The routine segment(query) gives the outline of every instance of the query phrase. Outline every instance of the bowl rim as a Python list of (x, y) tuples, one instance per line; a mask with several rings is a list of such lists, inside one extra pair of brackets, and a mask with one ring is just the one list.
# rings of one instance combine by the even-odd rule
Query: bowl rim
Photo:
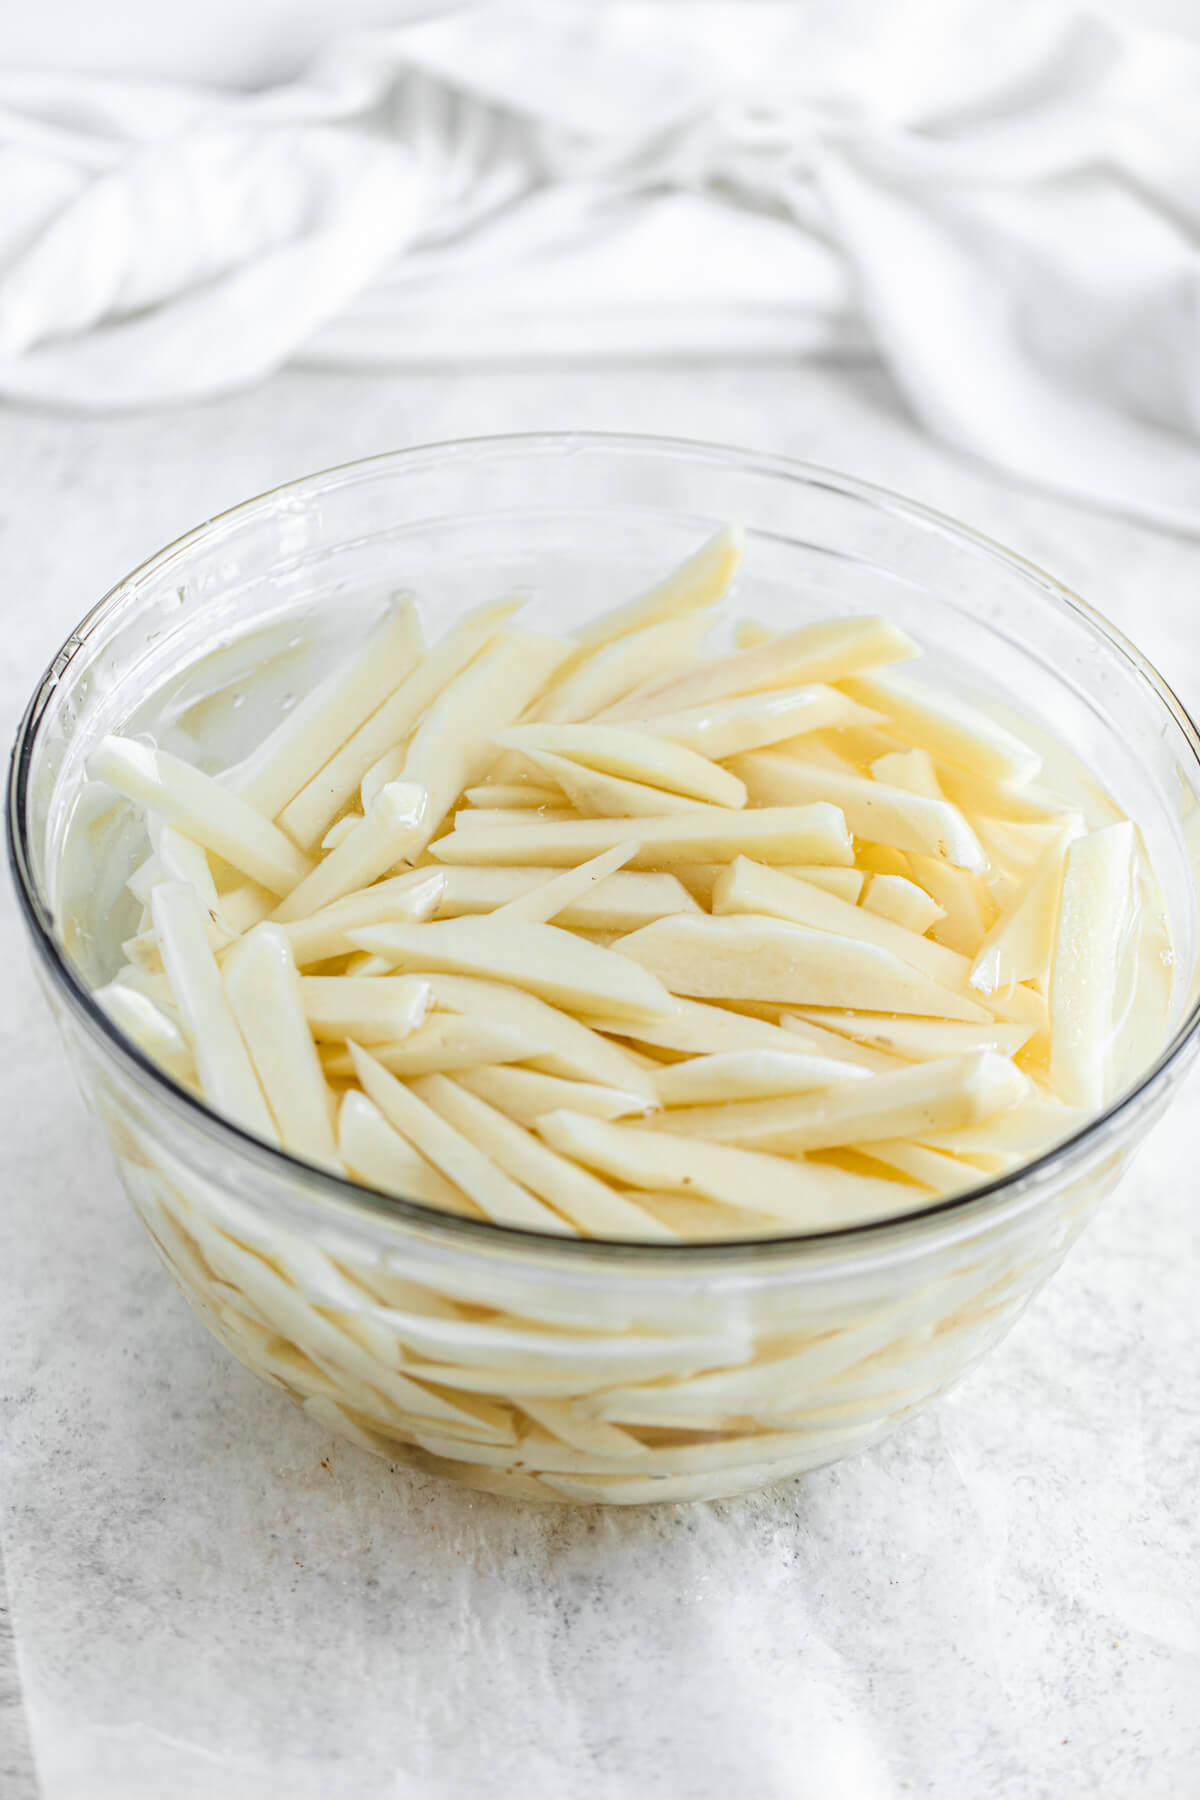
[(364, 481), (387, 469), (458, 460), (465, 454), (576, 450), (583, 447), (743, 467), (866, 502), (923, 530), (952, 539), (1019, 574), (1050, 602), (1069, 610), (1116, 651), (1178, 726), (1200, 768), (1200, 728), (1156, 667), (1103, 614), (1035, 563), (974, 527), (885, 487), (799, 458), (722, 443), (660, 434), (558, 430), (472, 436), (421, 444), (340, 463), (268, 489), (211, 516), (156, 551), (113, 585), (87, 612), (50, 660), (19, 720), (10, 755), (5, 814), (8, 861), (20, 909), (41, 963), (91, 1035), (172, 1111), (276, 1176), (285, 1175), (331, 1205), (330, 1218), (349, 1214), (409, 1223), (453, 1245), (532, 1250), (561, 1262), (617, 1257), (650, 1266), (776, 1261), (805, 1254), (876, 1247), (923, 1227), (971, 1221), (991, 1203), (1037, 1195), (1064, 1165), (1078, 1160), (1114, 1122), (1137, 1107), (1200, 1036), (1200, 992), (1158, 1056), (1125, 1091), (1076, 1131), (1015, 1169), (954, 1194), (884, 1218), (818, 1231), (697, 1241), (578, 1238), (449, 1213), (335, 1174), (254, 1136), (179, 1085), (113, 1023), (70, 963), (38, 890), (28, 840), (27, 800), (37, 728), (52, 696), (95, 628), (144, 584), (215, 533), (337, 486)]

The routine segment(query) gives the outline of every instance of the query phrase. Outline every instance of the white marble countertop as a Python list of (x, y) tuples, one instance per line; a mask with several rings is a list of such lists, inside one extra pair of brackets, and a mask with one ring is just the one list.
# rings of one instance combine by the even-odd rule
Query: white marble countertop
[[(250, 1800), (271, 1791), (326, 1800), (704, 1800), (755, 1793), (765, 1800), (886, 1800), (911, 1793), (961, 1800), (1069, 1800), (1136, 1793), (1149, 1800), (1200, 1792), (1200, 1561), (1195, 1496), (1200, 1478), (1199, 1228), (1195, 1081), (1052, 1284), (986, 1365), (884, 1447), (806, 1480), (737, 1502), (626, 1512), (532, 1510), (399, 1472), (332, 1441), (218, 1350), (164, 1279), (118, 1189), (98, 1127), (86, 1116), (26, 962), (9, 891), (0, 896), (0, 1197), (3, 1542), (11, 1607), (11, 1644), (0, 1615), (0, 1790), (8, 1800)], [(362, 454), (462, 433), (569, 426), (675, 432), (793, 452), (888, 483), (979, 525), (1071, 582), (1135, 638), (1193, 705), (1200, 705), (1200, 546), (1014, 489), (920, 437), (877, 372), (753, 365), (363, 377), (294, 373), (244, 396), (191, 409), (107, 421), (0, 412), (0, 711), (6, 736), (39, 671), (86, 607), (141, 557), (209, 513), (284, 479)]]

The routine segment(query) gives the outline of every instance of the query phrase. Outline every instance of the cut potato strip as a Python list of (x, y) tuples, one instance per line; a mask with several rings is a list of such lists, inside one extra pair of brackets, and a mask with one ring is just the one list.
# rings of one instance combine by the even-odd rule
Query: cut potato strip
[(732, 1100), (775, 1097), (818, 1090), (844, 1080), (871, 1079), (867, 1071), (852, 1063), (805, 1054), (797, 1038), (795, 1051), (745, 1050), (711, 1054), (664, 1067), (654, 1078), (660, 1101), (665, 1108), (685, 1107)]
[(502, 1170), (567, 1217), (584, 1234), (595, 1236), (675, 1241), (668, 1229), (571, 1160), (560, 1156), (531, 1133), (478, 1096), (443, 1076), (428, 1076), (414, 1083), (414, 1092), (444, 1120), (459, 1131)]
[(778, 1024), (693, 1000), (677, 999), (675, 1010), (666, 1018), (650, 1026), (643, 1025), (633, 1028), (613, 1020), (597, 1021), (596, 1029), (631, 1036), (639, 1043), (691, 1056), (764, 1049), (789, 1054), (811, 1050), (811, 1044), (798, 1041), (797, 1035)]
[[(852, 848), (841, 812), (833, 805), (817, 804), (739, 812), (708, 808), (684, 814), (639, 819), (635, 834), (642, 845), (633, 866), (656, 869), (747, 854), (769, 863), (812, 862), (848, 866), (853, 862)], [(434, 856), (445, 863), (505, 866), (538, 863), (570, 867), (630, 838), (630, 826), (625, 818), (583, 820), (552, 825), (531, 824), (465, 832), (458, 829), (432, 846)]]
[(913, 855), (909, 860), (911, 877), (943, 908), (944, 917), (935, 922), (930, 931), (932, 940), (968, 959), (976, 954), (990, 923), (992, 910), (985, 888), (979, 878), (934, 857)]
[(516, 720), (570, 654), (572, 645), (566, 640), (507, 630), (503, 632), (439, 693), (413, 735), (403, 759), (403, 780), (420, 782), (429, 792), (428, 832), (421, 849), (453, 807), (463, 789), (479, 783), (498, 759), (494, 736)]
[(545, 753), (595, 771), (656, 789), (721, 806), (739, 808), (746, 804), (746, 790), (740, 781), (705, 755), (644, 731), (592, 723), (555, 724), (537, 723), (515, 726), (496, 733), (495, 742), (524, 754)]
[[(542, 773), (556, 782), (576, 813), (588, 817), (655, 817), (666, 814), (708, 812), (711, 803), (594, 770), (547, 751), (528, 749), (520, 753)], [(481, 812), (478, 816), (480, 821), (499, 821), (500, 813)], [(469, 815), (460, 815), (459, 819), (465, 822)], [(552, 815), (542, 814), (542, 822)]]
[(782, 1005), (837, 1006), (978, 1021), (988, 1018), (983, 1007), (948, 989), (877, 944), (762, 916), (748, 915), (694, 919), (683, 915), (655, 922), (622, 940), (618, 951), (655, 975), (670, 992), (689, 997), (773, 1002)]
[(571, 1012), (625, 1019), (632, 1023), (656, 1019), (671, 1011), (672, 1000), (651, 972), (630, 964), (626, 957), (593, 945), (558, 927), (518, 920), (466, 918), (411, 926), (396, 923), (356, 929), (347, 934), (353, 944), (390, 958), (396, 967), (490, 979), (519, 987)]
[[(455, 815), (454, 825), (464, 833), (472, 833), (476, 828), (483, 829), (507, 826), (522, 827), (535, 823), (540, 826), (575, 821), (580, 816), (573, 806), (567, 803), (567, 796), (560, 792), (556, 797), (559, 805), (535, 811), (526, 808), (460, 809)], [(680, 801), (680, 806), (693, 806), (698, 803)], [(608, 778), (595, 777), (599, 780)]]
[(845, 691), (862, 704), (886, 715), (898, 734), (934, 755), (993, 780), (1019, 782), (1033, 780), (1041, 770), (1041, 757), (1019, 738), (992, 720), (975, 702), (958, 698), (947, 686), (933, 690), (906, 676), (890, 671), (852, 677), (844, 682)]
[(106, 783), (131, 800), (152, 810), (198, 844), (217, 853), (236, 868), (277, 895), (285, 895), (308, 874), (313, 866), (284, 833), (211, 777), (169, 753), (139, 741), (108, 736), (87, 761), (89, 777)]
[(637, 1125), (614, 1124), (563, 1111), (546, 1115), (537, 1126), (543, 1139), (563, 1154), (637, 1188), (666, 1189), (709, 1198), (734, 1208), (772, 1216), (794, 1229), (810, 1231), (836, 1229), (903, 1210), (911, 1196), (893, 1182), (860, 1177), (824, 1166), (691, 1139)]
[(675, 678), (669, 678), (615, 706), (605, 715), (611, 719), (661, 715), (761, 691), (833, 682), (883, 663), (905, 660), (917, 654), (916, 646), (902, 631), (879, 617), (824, 621), (783, 633), (757, 647), (720, 658)]
[[(889, 1138), (924, 1139), (926, 1134), (972, 1125), (1017, 1106), (1029, 1093), (1028, 1079), (1008, 1060), (986, 1051), (913, 1066), (858, 1082), (844, 1082), (802, 1098), (731, 1102), (671, 1112), (670, 1132), (713, 1142), (777, 1152), (817, 1151)], [(630, 1129), (657, 1131), (657, 1123)]]
[(390, 879), (349, 894), (323, 908), (284, 925), (297, 963), (300, 968), (352, 950), (345, 931), (359, 926), (395, 920), (421, 921), (433, 915), (445, 888), (445, 877), (439, 869), (423, 869)]
[(117, 979), (94, 992), (93, 997), (117, 1027), (151, 1059), (162, 1067), (177, 1080), (190, 1082), (196, 1072), (191, 1048), (179, 1027), (166, 1012), (146, 995)]
[(241, 935), (269, 916), (277, 904), (277, 897), (268, 889), (254, 882), (244, 882), (222, 893), (219, 900), (221, 918), (231, 932)]
[(161, 870), (160, 879), (187, 883), (193, 887), (204, 909), (213, 914), (220, 913), (220, 901), (206, 851), (201, 845), (173, 826), (165, 824), (152, 813), (148, 820), (150, 838), (155, 847)]
[(321, 841), (321, 850), (328, 852), (338, 848), (363, 822), (364, 815), (359, 813), (348, 813), (329, 829)]
[(921, 1141), (928, 1146), (964, 1159), (991, 1173), (1002, 1172), (1026, 1161), (1082, 1128), (1089, 1116), (1085, 1109), (1067, 1107), (1056, 1101), (1032, 1099), (1010, 1113), (1003, 1114), (975, 1126), (942, 1132), (930, 1132)]
[[(372, 1054), (388, 1071), (403, 1077), (477, 1069), (491, 1064), (524, 1061), (537, 1057), (549, 1047), (546, 1040), (511, 1025), (486, 1018), (475, 1019), (447, 1013), (429, 1015), (410, 1035), (396, 1042), (373, 1042)], [(344, 1045), (337, 1045), (323, 1053), (322, 1064), (327, 1076), (336, 1079), (353, 1079), (355, 1072), (353, 1058)], [(644, 1101), (637, 1110), (646, 1110)]]
[(935, 801), (945, 800), (947, 796), (940, 784), (937, 769), (927, 750), (912, 748), (907, 750), (886, 752), (871, 763), (871, 774), (877, 781)]
[(593, 650), (557, 679), (531, 711), (531, 716), (545, 723), (584, 722), (625, 697), (633, 689), (690, 663), (708, 623), (702, 616), (685, 615), (639, 629)]
[(1115, 992), (1124, 937), (1132, 922), (1136, 827), (1124, 821), (1075, 840), (1068, 848), (1062, 885), (1050, 993), (1051, 1044), (1050, 1073), (1052, 1088), (1068, 1105), (1095, 1109), (1104, 1103), (1111, 1063)]
[[(674, 875), (630, 871), (620, 866), (618, 873), (590, 884), (556, 914), (558, 924), (576, 929), (627, 932), (673, 912), (698, 912), (697, 903)], [(436, 872), (443, 885), (434, 916), (441, 918), (493, 913), (517, 899), (541, 889), (560, 872), (550, 868), (487, 868), (447, 867)], [(625, 845), (620, 843), (602, 855), (624, 856)], [(597, 857), (578, 865), (581, 870), (596, 867)], [(563, 875), (573, 875), (578, 871), (566, 870)]]
[(345, 1041), (354, 1037), (366, 1043), (389, 1043), (405, 1038), (420, 1027), (428, 1012), (431, 995), (429, 984), (412, 975), (363, 977), (300, 977), (300, 990), (305, 1016), (315, 1038), (325, 1041)]
[(484, 810), (499, 808), (508, 811), (536, 811), (545, 807), (557, 808), (561, 800), (561, 794), (554, 788), (522, 783), (490, 782), (484, 785), (465, 788), (463, 798), (474, 808)]
[(521, 1402), (523, 1411), (548, 1435), (577, 1450), (611, 1459), (634, 1459), (644, 1453), (645, 1447), (635, 1435), (603, 1420), (588, 1416), (569, 1401), (543, 1396), (525, 1396)]
[(650, 732), (718, 762), (741, 752), (766, 747), (824, 727), (874, 723), (878, 716), (829, 685), (815, 684), (729, 699), (676, 712), (654, 715), (635, 722), (639, 730)]
[(484, 1016), (496, 1022), (509, 1024), (543, 1040), (549, 1046), (535, 1061), (543, 1072), (643, 1095), (650, 1106), (658, 1105), (655, 1089), (631, 1054), (565, 1013), (523, 990), (497, 982), (456, 975), (433, 974), (428, 978), (436, 1007), (457, 1013)]
[(393, 603), (366, 634), (359, 648), (343, 661), (326, 680), (301, 698), (257, 747), (248, 760), (223, 776), (223, 781), (265, 817), (273, 819), (414, 670), (424, 646), (413, 600), (404, 596)]
[(858, 903), (868, 877), (859, 869), (845, 869), (822, 867), (818, 865), (783, 865), (781, 872), (824, 889), (851, 904)]
[(397, 1196), (474, 1217), (484, 1216), (457, 1186), (432, 1166), (390, 1125), (373, 1101), (356, 1089), (344, 1094), (339, 1115), (338, 1148), (345, 1168), (358, 1181)]
[(684, 1240), (716, 1242), (756, 1237), (777, 1237), (782, 1233), (779, 1221), (764, 1214), (737, 1210), (706, 1198), (691, 1199), (677, 1192), (637, 1190), (638, 1203), (648, 1212)]
[(429, 1162), (466, 1194), (483, 1213), (494, 1222), (574, 1236), (574, 1228), (501, 1171), (495, 1164), (359, 1046), (351, 1045), (361, 1086), (391, 1125)]
[(523, 604), (520, 598), (507, 597), (488, 603), (465, 616), (455, 628), (430, 649), (400, 686), (354, 733), (282, 811), (278, 821), (297, 843), (305, 848), (317, 842), (353, 795), (369, 768), (406, 736), (442, 692)]
[(496, 1066), (501, 1059), (493, 1059), (491, 1065), (462, 1069), (455, 1077), (462, 1086), (499, 1109), (524, 1126), (532, 1126), (545, 1112), (566, 1108), (604, 1119), (645, 1116), (657, 1109), (657, 1102), (649, 1102), (643, 1094), (587, 1082), (572, 1081), (532, 1069)]
[(813, 1021), (815, 1014), (821, 1009), (801, 1009), (799, 1013), (779, 1012), (779, 1024), (789, 1035), (793, 1034), (806, 1054), (818, 1054), (836, 1060), (844, 1058), (870, 1073), (885, 1073), (905, 1066), (906, 1058), (883, 1051), (828, 1030)]
[(858, 937), (898, 957), (951, 991), (966, 993), (971, 969), (966, 959), (891, 920), (847, 902), (812, 883), (739, 856), (729, 866), (714, 885), (711, 910), (718, 916), (743, 913), (765, 914), (847, 937)]
[(627, 603), (600, 615), (575, 633), (576, 643), (587, 652), (668, 619), (713, 607), (726, 593), (740, 565), (744, 548), (744, 535), (739, 527), (727, 526), (714, 533), (691, 558), (654, 586)]
[(1055, 840), (1042, 854), (1011, 901), (986, 936), (973, 963), (970, 978), (972, 988), (989, 995), (1027, 981), (1046, 982), (1055, 951), (1056, 930), (1069, 846), (1083, 834), (1082, 822), (1076, 818), (1058, 832)]
[(924, 935), (939, 919), (946, 917), (945, 910), (914, 882), (902, 876), (877, 874), (871, 877), (861, 903), (867, 911), (889, 920), (918, 935)]
[(257, 926), (232, 949), (222, 969), (225, 991), (284, 1147), (295, 1154), (329, 1166), (336, 1166), (337, 1155), (330, 1113), (330, 1096), (304, 1009), (299, 978), (286, 934), (279, 927), (264, 923)]
[(803, 1008), (796, 1014), (803, 1027), (818, 1026), (912, 1061), (927, 1061), (988, 1048), (1008, 1057), (1017, 1054), (1034, 1035), (1034, 1025), (996, 1021), (983, 1024), (970, 1024), (934, 1019), (897, 1017), (876, 1013)]
[(204, 1099), (216, 1110), (269, 1142), (278, 1142), (277, 1133), (233, 1013), (226, 998), (219, 971), (205, 935), (203, 911), (192, 887), (185, 884), (159, 882), (151, 897), (152, 914), (171, 991), (179, 1011), (183, 1031), (191, 1049)]
[(942, 1198), (961, 1193), (979, 1185), (983, 1177), (979, 1169), (963, 1163), (944, 1152), (898, 1139), (894, 1140), (873, 1140), (868, 1147), (869, 1157), (931, 1188)]
[(933, 801), (856, 774), (847, 774), (776, 751), (758, 751), (731, 759), (731, 765), (744, 782), (755, 807), (805, 805), (821, 799), (839, 807), (854, 835), (897, 850), (933, 856), (976, 874), (987, 867), (987, 857), (963, 814), (946, 802)]
[(513, 898), (495, 909), (492, 916), (538, 923), (550, 923), (590, 892), (596, 885), (628, 863), (637, 852), (638, 844), (632, 839), (572, 869), (556, 874), (541, 886)]
[(423, 849), (430, 811), (429, 794), (419, 784), (396, 781), (384, 786), (371, 804), (361, 824), (292, 890), (272, 915), (275, 922), (284, 924), (316, 914), (344, 897), (367, 887), (411, 850)]
[(1041, 787), (1030, 784), (1018, 787), (990, 781), (947, 763), (937, 763), (936, 778), (942, 794), (972, 817), (983, 817), (1010, 824), (1053, 825), (1077, 808), (1073, 803)]

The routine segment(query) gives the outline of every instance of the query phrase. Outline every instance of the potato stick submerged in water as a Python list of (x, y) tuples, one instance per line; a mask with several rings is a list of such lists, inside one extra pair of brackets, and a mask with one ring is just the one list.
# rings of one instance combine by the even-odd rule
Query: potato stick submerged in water
[(326, 680), (300, 699), (244, 763), (224, 774), (223, 782), (264, 816), (273, 820), (361, 724), (383, 704), (418, 663), (423, 647), (419, 623), (412, 599), (404, 596), (392, 604), (367, 633), (358, 649), (343, 661)]
[(670, 740), (642, 732), (599, 724), (533, 724), (513, 727), (496, 733), (496, 742), (523, 753), (545, 752), (595, 771), (712, 804), (740, 808), (746, 804), (745, 785), (707, 757)]
[[(411, 603), (394, 604), (244, 762), (218, 781), (137, 739), (105, 739), (88, 770), (148, 810), (120, 929), (129, 959), (100, 997), (116, 1024), (181, 1081), (270, 1141), (417, 1204), (554, 1234), (667, 1241), (826, 1230), (901, 1215), (1005, 1173), (1079, 1127), (1127, 1076), (1167, 997), (1157, 893), (1134, 828), (1054, 743), (890, 666), (917, 654), (907, 634), (881, 618), (819, 620), (735, 631), (735, 652), (705, 648), (706, 617), (739, 566), (740, 533), (719, 531), (677, 572), (563, 640), (510, 629), (516, 599), (486, 604), (423, 652)], [(429, 1440), (441, 1457), (536, 1455), (546, 1483), (563, 1470), (656, 1455), (621, 1425), (577, 1419), (563, 1397), (604, 1383), (600, 1349), (580, 1349), (570, 1385), (540, 1330), (483, 1327), (473, 1311), (392, 1276), (394, 1316), (413, 1319), (424, 1381), (530, 1398), (528, 1410), (460, 1411), (428, 1387)], [(418, 1405), (420, 1378), (368, 1372), (385, 1343), (357, 1316), (335, 1329), (314, 1314), (314, 1398), (343, 1401), (332, 1375), (340, 1337), (382, 1406)], [(265, 1265), (259, 1301), (229, 1292), (274, 1379), (288, 1381), (286, 1342), (266, 1329), (271, 1307), (303, 1304)], [(394, 1429), (362, 1390), (342, 1411), (372, 1445)], [(314, 1251), (306, 1278), (338, 1303), (345, 1277)], [(533, 1315), (572, 1328), (567, 1297), (529, 1296)], [(630, 1339), (644, 1381), (683, 1366)], [(644, 1389), (633, 1417), (687, 1423)], [(888, 1372), (867, 1370), (847, 1392), (848, 1431), (858, 1389), (879, 1392)], [(477, 1365), (484, 1340), (512, 1364)]]
[(298, 844), (307, 847), (317, 842), (348, 801), (371, 766), (405, 737), (443, 690), (520, 607), (521, 599), (505, 598), (477, 608), (433, 646), (388, 700), (367, 718), (279, 815), (279, 822)]
[(277, 1133), (221, 981), (221, 976), (204, 933), (202, 909), (192, 887), (163, 881), (154, 890), (151, 901), (154, 924), (160, 942), (166, 973), (193, 1056), (203, 1095), (212, 1107), (269, 1142), (278, 1142)]
[(635, 835), (641, 847), (632, 864), (636, 868), (664, 868), (746, 854), (768, 862), (823, 862), (848, 866), (854, 861), (851, 842), (840, 809), (824, 803), (736, 812), (704, 807), (685, 814), (639, 818), (632, 832), (628, 819), (583, 819), (572, 823), (507, 825), (453, 832), (433, 845), (433, 856), (446, 863), (502, 866), (542, 862), (560, 867), (575, 865)]
[(278, 927), (263, 923), (255, 927), (227, 956), (222, 972), (226, 992), (284, 1147), (296, 1154), (330, 1166), (337, 1161), (330, 1111), (330, 1097), (304, 1008), (301, 984), (286, 934)]
[(228, 792), (220, 783), (166, 751), (158, 750), (138, 740), (106, 737), (88, 761), (90, 778), (104, 781), (130, 799), (153, 810), (190, 837), (278, 895), (286, 895), (311, 872), (312, 866), (286, 835), (237, 796)]

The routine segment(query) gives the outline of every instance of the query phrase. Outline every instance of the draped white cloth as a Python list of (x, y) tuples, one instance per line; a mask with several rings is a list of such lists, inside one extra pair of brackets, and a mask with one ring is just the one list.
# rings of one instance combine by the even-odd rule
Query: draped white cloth
[(237, 388), (296, 358), (363, 365), (533, 356), (878, 353), (929, 430), (1027, 480), (1186, 531), (1200, 531), (1200, 55), (1190, 43), (1083, 14), (1009, 3), (947, 21), (944, 0), (882, 7), (869, 41), (831, 47), (793, 0), (498, 1), (333, 44), (298, 83), (250, 95), (103, 79), (0, 74), (0, 395), (73, 407), (108, 408), (183, 400)]

